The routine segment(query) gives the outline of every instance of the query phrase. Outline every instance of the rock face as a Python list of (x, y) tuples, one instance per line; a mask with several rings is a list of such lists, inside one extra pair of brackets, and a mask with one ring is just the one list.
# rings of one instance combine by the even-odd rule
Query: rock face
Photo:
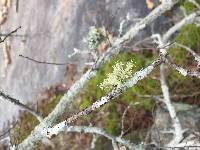
[[(172, 128), (173, 130), (171, 119), (168, 112), (165, 108), (159, 108), (156, 110), (155, 121), (155, 122), (150, 133), (150, 142), (153, 143), (160, 143), (161, 146), (170, 142), (174, 135), (167, 133), (167, 131), (171, 131)], [(182, 104), (176, 104), (176, 106), (175, 107), (177, 112), (177, 116), (179, 117), (183, 129), (188, 129), (188, 130), (184, 135), (187, 140), (187, 137), (192, 135), (191, 134), (191, 133), (198, 132), (200, 132), (200, 125), (199, 127), (200, 121), (200, 108), (196, 107), (191, 108), (191, 106)], [(176, 107), (177, 106), (179, 106), (179, 108)]]
[[(0, 45), (0, 69), (1, 73), (0, 80), (0, 87), (9, 94), (25, 103), (36, 103), (39, 93), (48, 87), (62, 82), (64, 75), (66, 66), (57, 66), (34, 63), (20, 57), (19, 54), (25, 55), (35, 59), (43, 61), (71, 63), (77, 63), (79, 70), (83, 67), (84, 62), (86, 62), (87, 57), (77, 56), (72, 59), (68, 59), (68, 55), (72, 53), (74, 48), (79, 48), (82, 50), (87, 48), (82, 40), (87, 33), (89, 27), (93, 25), (100, 26), (104, 26), (115, 35), (117, 35), (120, 23), (127, 15), (129, 13), (130, 20), (143, 17), (148, 13), (146, 6), (145, 1), (131, 0), (80, 0), (76, 1), (72, 0), (62, 0), (58, 1), (52, 0), (18, 0), (18, 5), (15, 0), (10, 0), (11, 6), (8, 11), (8, 15), (5, 22), (1, 27), (1, 32), (6, 33), (22, 25), (22, 27), (15, 35), (7, 39), (10, 48), (7, 55), (10, 56), (11, 62), (12, 63), (6, 64), (5, 55), (2, 50), (3, 48), (3, 44)], [(0, 101), (0, 127), (9, 119), (11, 119), (13, 115), (16, 116), (19, 109), (17, 106), (4, 101)], [(141, 38), (147, 34), (145, 31), (137, 37)]]

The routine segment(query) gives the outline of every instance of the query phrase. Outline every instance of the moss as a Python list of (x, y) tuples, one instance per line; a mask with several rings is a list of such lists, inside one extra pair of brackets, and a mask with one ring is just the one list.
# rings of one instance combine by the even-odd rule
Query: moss
[(110, 104), (107, 110), (107, 112), (109, 112), (107, 116), (106, 117), (105, 121), (106, 131), (112, 134), (113, 135), (117, 135), (121, 132), (120, 131), (121, 126), (120, 125), (121, 119), (118, 113), (117, 114), (116, 104), (112, 103), (114, 104)]
[(41, 111), (43, 115), (46, 116), (53, 110), (56, 105), (57, 103), (58, 105), (58, 103), (63, 96), (63, 93), (60, 93), (55, 95), (51, 98), (49, 99), (51, 100), (46, 101), (45, 104), (41, 105), (40, 110), (39, 108), (40, 111), (40, 113)]
[[(195, 51), (197, 51), (198, 48), (199, 50), (200, 44), (200, 28), (193, 24), (188, 24), (190, 25), (185, 25), (180, 31), (180, 33), (176, 36), (175, 41), (176, 42), (187, 46), (191, 48)], [(189, 55), (187, 51), (182, 48), (181, 48), (177, 46), (173, 46), (173, 47), (169, 49), (169, 53), (174, 59), (176, 63), (181, 64), (181, 63), (188, 64), (188, 61), (190, 61), (190, 59), (188, 59)]]
[(29, 113), (24, 113), (19, 123), (20, 124), (18, 124), (12, 129), (11, 134), (12, 135), (11, 138), (12, 142), (17, 145), (18, 144), (22, 142), (31, 132), (38, 123), (39, 123), (37, 119)]
[(194, 12), (194, 11), (196, 7), (190, 2), (186, 1), (183, 3), (183, 7), (185, 8), (187, 14), (189, 14), (193, 12)]
[[(191, 78), (185, 77), (183, 76), (173, 69), (169, 69), (166, 73), (170, 91), (171, 96), (172, 95), (191, 95), (200, 88), (196, 83), (199, 83), (199, 80), (195, 78)], [(199, 54), (200, 52), (200, 28), (193, 24), (188, 24), (190, 25), (185, 25), (180, 31), (178, 35), (175, 38), (175, 42), (185, 45), (189, 47)], [(197, 68), (193, 56), (187, 52), (184, 48), (181, 48), (177, 46), (173, 46), (173, 47), (169, 49), (169, 53), (175, 63), (182, 66), (183, 67), (190, 70), (194, 70)], [(192, 99), (192, 101), (196, 101), (197, 97), (189, 97), (187, 101)], [(181, 101), (186, 100), (183, 98), (179, 98), (176, 100)]]

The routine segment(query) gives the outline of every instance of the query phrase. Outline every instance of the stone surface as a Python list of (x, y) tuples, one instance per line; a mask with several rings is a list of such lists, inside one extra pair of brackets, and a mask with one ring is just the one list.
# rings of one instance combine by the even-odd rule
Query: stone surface
[[(152, 129), (150, 132), (150, 143), (160, 143), (161, 145), (166, 144), (173, 138), (173, 135), (170, 133), (166, 133), (173, 129), (172, 126), (171, 119), (168, 112), (165, 108), (164, 108), (161, 107), (156, 110), (155, 121), (154, 126), (153, 124)], [(176, 110), (179, 118), (183, 129), (189, 129), (187, 130), (189, 131), (184, 134), (187, 138), (187, 133), (196, 132), (200, 132), (200, 125), (199, 127), (200, 121), (200, 108), (199, 108), (196, 106), (195, 105), (192, 109), (188, 104), (188, 109), (186, 109), (186, 104), (179, 104), (177, 103), (175, 108), (179, 108), (177, 109)], [(182, 107), (183, 109), (181, 110), (180, 108)]]

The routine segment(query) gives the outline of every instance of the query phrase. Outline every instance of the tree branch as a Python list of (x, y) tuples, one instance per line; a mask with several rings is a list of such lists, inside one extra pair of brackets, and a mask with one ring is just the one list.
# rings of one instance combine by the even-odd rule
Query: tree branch
[(200, 67), (200, 56), (191, 49), (191, 48), (184, 45), (176, 42), (175, 44), (180, 47), (183, 48), (190, 53), (191, 53), (197, 62)]
[[(80, 126), (69, 126), (65, 125), (59, 132), (71, 132), (86, 133), (97, 134), (105, 137), (112, 141), (119, 143), (129, 148), (129, 149), (133, 149), (138, 148), (138, 145), (133, 144), (126, 140), (121, 139), (123, 138), (116, 137), (108, 133), (104, 130), (101, 128), (96, 127)], [(58, 132), (56, 131), (55, 130), (56, 127), (52, 127), (54, 128), (49, 128), (48, 130), (49, 134), (48, 137), (50, 137), (54, 135), (57, 135)]]
[(40, 123), (43, 119), (43, 117), (37, 112), (26, 105), (22, 103), (18, 100), (14, 98), (13, 98), (1, 90), (0, 91), (0, 96), (1, 98), (6, 100), (14, 104), (27, 111), (37, 118), (39, 121)]
[(14, 30), (7, 34), (5, 34), (5, 35), (1, 40), (0, 38), (0, 43), (4, 42), (6, 39), (14, 33), (18, 31), (21, 27), (20, 25), (18, 28)]
[(176, 24), (165, 33), (162, 38), (164, 43), (168, 43), (167, 42), (172, 35), (177, 31), (181, 29), (179, 28), (181, 28), (185, 25), (192, 23), (198, 15), (197, 14), (199, 13), (195, 12), (186, 17)]
[(198, 71), (191, 71), (184, 68), (174, 63), (169, 56), (165, 58), (164, 62), (168, 64), (174, 69), (178, 71), (178, 72), (184, 76), (193, 77), (195, 77), (200, 78), (200, 72)]

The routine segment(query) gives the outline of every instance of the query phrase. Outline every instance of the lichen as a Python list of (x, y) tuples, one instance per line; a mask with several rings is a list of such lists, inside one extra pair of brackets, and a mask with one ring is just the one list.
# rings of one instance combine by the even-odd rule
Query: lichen
[(91, 26), (89, 30), (88, 35), (85, 41), (86, 41), (87, 44), (89, 49), (92, 50), (97, 50), (98, 47), (101, 42), (104, 41), (105, 37), (102, 33), (100, 29), (95, 27), (96, 26)]
[(132, 61), (128, 62), (127, 61), (125, 65), (123, 62), (118, 62), (111, 68), (113, 68), (113, 72), (108, 74), (106, 79), (101, 83), (100, 83), (99, 87), (103, 90), (107, 90), (107, 89), (109, 90), (113, 88), (114, 87), (120, 88), (123, 84), (125, 80), (129, 78), (133, 75), (133, 71), (132, 69), (134, 65), (134, 62)]
[[(123, 107), (119, 105), (121, 103), (126, 106), (132, 103), (138, 102), (139, 104), (132, 110), (137, 111), (136, 107), (137, 108), (142, 108), (146, 110), (150, 110), (151, 109), (153, 105), (152, 101), (148, 100), (148, 98), (144, 98), (140, 97), (140, 95), (155, 94), (160, 94), (159, 85), (160, 85), (159, 81), (156, 80), (151, 77), (153, 74), (153, 72), (150, 76), (143, 80), (139, 82), (138, 83), (135, 87), (129, 88), (126, 92), (116, 99), (119, 103), (109, 103), (105, 106), (103, 108), (102, 107), (100, 112), (92, 113), (89, 118), (86, 119), (89, 120), (94, 121), (97, 117), (101, 118), (101, 122), (105, 125), (103, 127), (110, 133), (115, 134), (115, 135), (119, 134), (120, 128), (120, 122), (121, 112), (118, 111), (119, 107)], [(131, 62), (132, 66), (132, 73), (133, 73), (148, 65), (153, 60), (155, 56), (151, 53), (153, 51), (146, 51), (146, 50), (139, 53), (134, 54), (130, 52), (126, 52), (122, 53), (117, 56), (112, 58), (110, 62), (102, 66), (99, 70), (97, 74), (94, 78), (90, 80), (82, 92), (80, 96), (82, 100), (81, 101), (81, 105), (78, 109), (83, 109), (87, 107), (93, 103), (98, 99), (106, 95), (108, 91), (100, 89), (98, 85), (104, 81), (107, 77), (106, 75), (114, 71), (113, 67), (117, 64), (115, 63), (120, 62), (124, 64), (123, 67), (123, 71), (126, 67), (127, 62)], [(134, 60), (134, 62), (130, 61)]]

